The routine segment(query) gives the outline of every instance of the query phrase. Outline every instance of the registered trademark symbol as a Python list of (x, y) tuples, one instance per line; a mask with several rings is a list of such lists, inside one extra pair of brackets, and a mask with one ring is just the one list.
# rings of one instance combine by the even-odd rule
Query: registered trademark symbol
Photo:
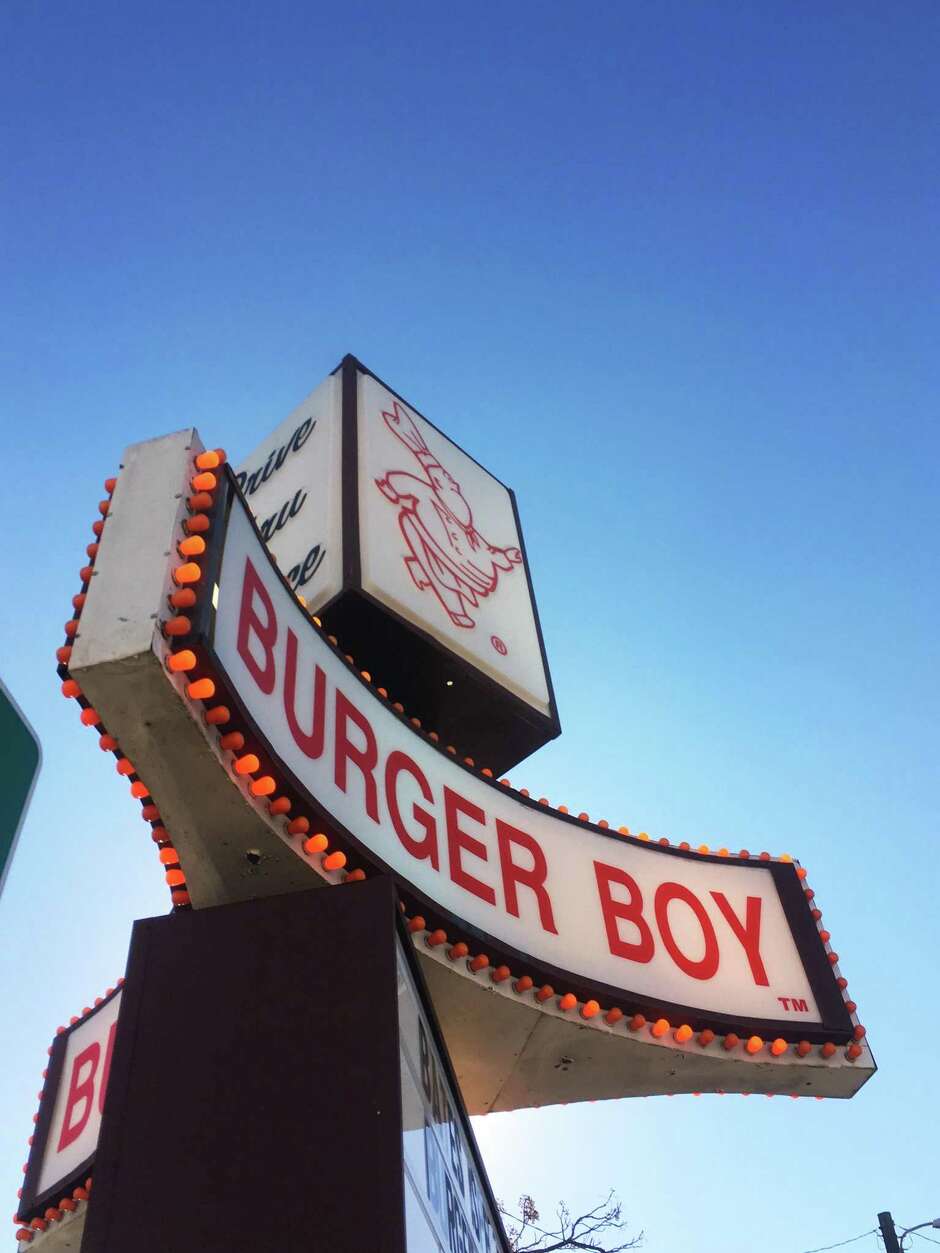
[(494, 634), (491, 637), (491, 643), (494, 649), (502, 656), (506, 656), (508, 652), (508, 648), (501, 638)]

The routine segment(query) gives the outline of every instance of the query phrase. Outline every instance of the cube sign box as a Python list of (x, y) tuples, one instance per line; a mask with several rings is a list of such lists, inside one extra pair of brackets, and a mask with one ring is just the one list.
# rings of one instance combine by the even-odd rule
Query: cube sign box
[(376, 682), (445, 743), (501, 774), (560, 731), (514, 493), (350, 355), (348, 357), (239, 467), (236, 476), (265, 541), (293, 590)]

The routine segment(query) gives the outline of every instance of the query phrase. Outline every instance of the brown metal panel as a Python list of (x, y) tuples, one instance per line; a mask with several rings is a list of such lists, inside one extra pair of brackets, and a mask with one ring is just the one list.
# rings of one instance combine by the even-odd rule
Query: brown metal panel
[(84, 1253), (239, 1253), (257, 1249), (404, 1252), (400, 1089), (395, 964), (395, 897), (390, 880), (377, 879), (333, 892), (304, 892), (146, 920), (135, 925), (83, 1246)]

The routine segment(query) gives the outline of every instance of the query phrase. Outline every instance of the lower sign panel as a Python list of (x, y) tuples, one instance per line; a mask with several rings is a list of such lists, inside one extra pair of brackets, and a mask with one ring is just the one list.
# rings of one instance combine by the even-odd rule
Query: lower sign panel
[(40, 1216), (87, 1179), (93, 1165), (104, 1108), (122, 992), (118, 988), (79, 1021), (56, 1037), (52, 1047), (18, 1213), (24, 1220)]

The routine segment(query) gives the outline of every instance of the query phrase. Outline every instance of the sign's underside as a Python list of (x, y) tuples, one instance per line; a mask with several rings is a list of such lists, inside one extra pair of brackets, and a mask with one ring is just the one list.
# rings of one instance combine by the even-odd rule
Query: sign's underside
[[(204, 577), (197, 568), (191, 614), (193, 638), (161, 635), (168, 597), (181, 589), (171, 572), (193, 554), (174, 554), (195, 513), (220, 539), (229, 523), (216, 501), (225, 496), (215, 474), (193, 487), (194, 459), (202, 451), (194, 431), (130, 448), (84, 576), (80, 613), (59, 660), (83, 707), (82, 720), (105, 737), (152, 827), (178, 908), (353, 882), (366, 873), (393, 872), (470, 1113), (517, 1109), (550, 1103), (708, 1090), (851, 1097), (875, 1068), (813, 902), (793, 865), (654, 848), (586, 822), (567, 820), (488, 779), (473, 765), (462, 765), (411, 726), (297, 608), (290, 621), (296, 647), (309, 649), (336, 690), (349, 692), (388, 760), (383, 735), (413, 762), (412, 778), (433, 774), (445, 794), (464, 801), (463, 829), (450, 841), (451, 875), (446, 892), (432, 893), (430, 849), (426, 848), (409, 874), (404, 874), (400, 842), (366, 843), (372, 826), (359, 826), (348, 808), (350, 790), (310, 792), (269, 728), (261, 698), (252, 704), (242, 677), (232, 680), (234, 643), (226, 654), (227, 605), (231, 601), (234, 575), (220, 575), (222, 552)], [(458, 868), (479, 889), (487, 859), (465, 839), (474, 796), (551, 857), (581, 856), (617, 887), (606, 898), (604, 915), (579, 925), (580, 897), (567, 906), (561, 886), (550, 899), (558, 918), (531, 931), (535, 952), (521, 938), (542, 902), (532, 865), (508, 865), (518, 888), (516, 909), (504, 909), (497, 924), (473, 901), (455, 906), (454, 841)], [(611, 956), (639, 949), (644, 920), (632, 922), (620, 886), (666, 864), (669, 873), (660, 876), (686, 902), (702, 873), (726, 902), (698, 925), (720, 936), (725, 967), (750, 972), (744, 1015), (733, 1013), (733, 986), (715, 1011), (676, 993), (689, 985), (688, 968), (701, 980), (706, 958), (691, 953), (682, 915), (667, 900), (658, 921), (665, 945), (623, 964), (640, 981), (648, 971), (670, 971), (667, 992), (629, 989), (609, 976)], [(768, 928), (776, 925), (808, 987), (775, 985), (768, 951), (756, 952), (751, 925), (751, 898), (761, 900)], [(281, 596), (262, 555), (254, 555), (268, 590), (252, 601), (255, 666), (266, 662), (259, 640), (270, 625), (263, 597)], [(171, 657), (190, 650), (196, 666), (170, 673)], [(753, 1008), (793, 999), (796, 1018), (788, 1023), (789, 1003), (774, 1014)], [(657, 964), (672, 939), (678, 972)], [(349, 771), (370, 745), (347, 745)], [(595, 955), (588, 944), (590, 934), (608, 938)], [(487, 873), (501, 863), (494, 846)], [(577, 955), (571, 962), (563, 954), (562, 941)]]

